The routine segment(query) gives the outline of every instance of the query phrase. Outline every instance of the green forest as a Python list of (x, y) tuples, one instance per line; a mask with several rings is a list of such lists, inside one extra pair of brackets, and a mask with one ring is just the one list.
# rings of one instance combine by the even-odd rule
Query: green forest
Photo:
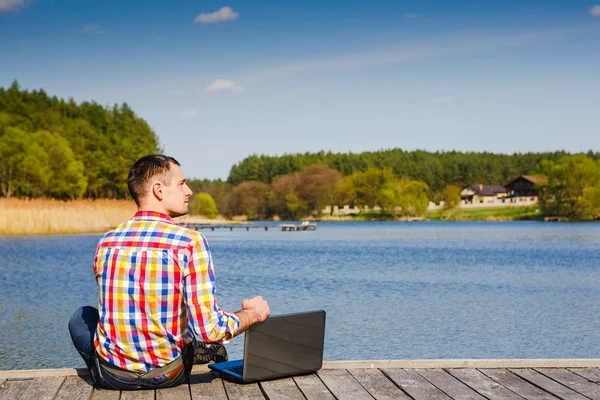
[[(544, 214), (570, 220), (598, 219), (600, 215), (600, 153), (592, 151), (574, 155), (563, 151), (532, 153), (497, 154), (489, 152), (431, 152), (422, 150), (410, 151), (395, 148), (380, 151), (353, 153), (321, 152), (275, 156), (252, 155), (233, 165), (226, 181), (190, 179), (189, 183), (196, 194), (190, 212), (213, 217), (221, 214), (227, 217), (245, 215), (250, 219), (319, 217), (326, 206), (347, 204), (381, 208), (388, 217), (393, 218), (424, 215), (429, 201), (445, 201), (449, 208), (456, 207), (460, 200), (460, 189), (473, 184), (503, 185), (522, 174), (543, 176), (547, 178), (539, 184), (541, 208)], [(162, 151), (156, 133), (127, 104), (104, 106), (94, 102), (77, 103), (72, 99), (65, 100), (47, 94), (42, 90), (21, 90), (16, 80), (8, 89), (0, 88), (0, 197), (69, 199), (92, 198), (124, 199), (129, 197), (126, 180), (130, 166), (141, 156)]]
[(126, 104), (105, 107), (94, 102), (84, 102), (77, 104), (73, 99), (65, 100), (46, 94), (44, 90), (31, 91), (21, 90), (16, 80), (8, 89), (0, 88), (0, 194), (4, 197), (44, 197), (60, 199), (93, 198), (126, 198), (128, 194), (126, 180), (130, 166), (141, 156), (160, 151), (157, 135), (142, 118), (137, 117), (131, 108)]
[[(486, 152), (430, 152), (421, 150), (407, 151), (400, 149), (391, 149), (373, 152), (351, 153), (336, 153), (328, 152), (293, 154), (278, 156), (253, 155), (246, 158), (231, 168), (227, 182), (235, 186), (244, 181), (254, 180), (269, 184), (277, 176), (300, 171), (310, 165), (315, 164), (325, 165), (340, 172), (345, 176), (364, 171), (371, 167), (380, 169), (391, 168), (394, 175), (403, 179), (413, 179), (427, 183), (432, 194), (439, 193), (448, 185), (463, 187), (476, 183), (504, 185), (514, 178), (522, 174), (531, 174), (539, 170), (540, 161), (546, 160), (557, 162), (569, 153), (562, 151), (539, 153), (517, 153), (509, 155)], [(588, 151), (587, 156), (594, 160), (600, 160), (600, 152)]]

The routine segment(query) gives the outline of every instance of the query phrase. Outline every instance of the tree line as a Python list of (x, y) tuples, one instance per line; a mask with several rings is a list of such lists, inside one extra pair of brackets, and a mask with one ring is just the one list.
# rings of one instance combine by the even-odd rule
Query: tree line
[[(600, 153), (591, 151), (574, 155), (563, 151), (536, 153), (495, 154), (488, 152), (432, 152), (417, 150), (388, 149), (374, 152), (350, 153), (321, 152), (276, 156), (252, 155), (232, 166), (227, 181), (190, 179), (190, 187), (199, 194), (192, 204), (192, 211), (210, 216), (222, 214), (228, 217), (246, 214), (250, 220), (275, 217), (295, 219), (320, 213), (326, 205), (355, 205), (380, 208), (394, 217), (423, 214), (429, 201), (445, 200), (448, 207), (455, 207), (460, 199), (460, 189), (475, 183), (504, 185), (521, 174), (539, 174), (548, 178), (540, 184), (540, 205), (546, 214), (567, 219), (598, 219), (600, 198)], [(141, 156), (161, 152), (157, 135), (126, 103), (109, 107), (93, 102), (76, 103), (73, 99), (65, 100), (46, 94), (44, 90), (23, 91), (16, 80), (8, 89), (0, 88), (0, 195), (4, 197), (44, 197), (60, 199), (91, 198), (129, 198), (126, 181), (130, 166)]]
[[(297, 172), (276, 176), (270, 184), (256, 180), (244, 181), (235, 186), (224, 181), (192, 180), (190, 185), (199, 198), (192, 200), (192, 212), (207, 215), (221, 213), (226, 216), (246, 215), (250, 219), (266, 219), (276, 216), (285, 219), (298, 219), (311, 216), (320, 217), (326, 206), (341, 205), (356, 205), (364, 209), (373, 210), (376, 206), (380, 209), (379, 213), (394, 219), (401, 217), (421, 216), (425, 214), (430, 201), (444, 201), (446, 211), (459, 206), (461, 186), (448, 184), (432, 198), (429, 183), (419, 180), (407, 179), (394, 173), (391, 167), (378, 168), (369, 167), (364, 171), (358, 171), (346, 176), (331, 168), (320, 164), (313, 164)], [(544, 177), (537, 185), (540, 207), (543, 214), (566, 220), (591, 220), (600, 218), (600, 161), (583, 154), (562, 156), (558, 161), (543, 160), (528, 173)], [(201, 197), (203, 204), (210, 204), (210, 211), (198, 202)]]
[[(439, 194), (449, 185), (464, 187), (476, 183), (505, 185), (512, 179), (522, 174), (532, 174), (543, 160), (558, 162), (569, 153), (563, 151), (532, 153), (497, 154), (488, 152), (460, 152), (456, 151), (432, 152), (422, 150), (408, 151), (396, 148), (380, 151), (356, 153), (338, 153), (326, 152), (295, 154), (287, 154), (280, 156), (252, 155), (232, 166), (226, 183), (236, 186), (244, 181), (256, 181), (271, 184), (276, 177), (299, 171), (313, 164), (321, 164), (338, 171), (345, 176), (358, 172), (363, 172), (370, 168), (384, 169), (389, 167), (395, 176), (401, 179), (425, 182), (428, 186), (428, 194), (432, 198)], [(588, 151), (587, 156), (594, 160), (600, 160), (600, 152)]]
[(21, 90), (16, 80), (8, 89), (0, 88), (0, 195), (4, 197), (44, 197), (60, 199), (91, 198), (127, 198), (128, 194), (126, 179), (130, 167), (140, 156), (160, 152), (158, 139), (155, 133), (143, 119), (138, 117), (126, 103), (105, 107), (94, 102), (84, 102), (77, 104), (73, 99), (65, 100), (46, 94), (44, 90)]

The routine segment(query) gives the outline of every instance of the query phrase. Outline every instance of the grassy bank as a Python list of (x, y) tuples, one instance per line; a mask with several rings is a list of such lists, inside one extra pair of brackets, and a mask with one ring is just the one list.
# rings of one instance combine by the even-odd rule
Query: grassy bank
[[(134, 201), (120, 200), (89, 200), (61, 201), (49, 199), (0, 199), (0, 235), (37, 235), (62, 234), (102, 233), (114, 227), (133, 216), (137, 209)], [(208, 220), (202, 217), (190, 216), (176, 218), (177, 222), (215, 223), (224, 222), (221, 220)]]
[(496, 207), (472, 209), (457, 209), (450, 211), (444, 211), (438, 210), (428, 213), (427, 218), (433, 220), (449, 220), (453, 221), (476, 220), (542, 220), (544, 217), (537, 206), (529, 206), (525, 207)]
[(103, 232), (117, 225), (132, 216), (137, 209), (133, 201), (117, 200), (89, 200), (61, 201), (49, 199), (0, 199), (0, 235), (33, 235), (56, 234), (95, 233)]
[[(543, 216), (538, 207), (533, 206), (527, 207), (495, 207), (471, 209), (456, 209), (451, 211), (439, 210), (428, 212), (424, 217), (408, 218), (403, 218), (399, 217), (396, 219), (402, 221), (427, 220), (440, 220), (457, 221), (480, 220), (543, 220)], [(317, 220), (326, 221), (387, 221), (394, 220), (393, 216), (388, 213), (374, 211), (376, 212), (364, 213), (353, 216), (331, 216), (325, 215)]]

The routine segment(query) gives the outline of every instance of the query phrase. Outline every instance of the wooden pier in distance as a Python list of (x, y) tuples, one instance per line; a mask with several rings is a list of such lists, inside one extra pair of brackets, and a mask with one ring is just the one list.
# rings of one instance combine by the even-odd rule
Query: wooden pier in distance
[(96, 389), (91, 385), (85, 369), (68, 369), (13, 371), (0, 371), (0, 400), (27, 399), (66, 400), (87, 399), (96, 400), (213, 399), (222, 400), (249, 399), (328, 399), (349, 400), (376, 399), (413, 399), (417, 400), (440, 399), (446, 400), (471, 399), (477, 400), (494, 399), (568, 399), (579, 400), (600, 399), (600, 359), (542, 360), (409, 360), (387, 361), (340, 361), (324, 362), (322, 369), (313, 374), (249, 384), (238, 384), (223, 380), (205, 365), (195, 366), (187, 384), (168, 389), (137, 391), (115, 391)]
[(310, 230), (316, 230), (317, 228), (317, 224), (315, 223), (309, 223), (308, 221), (304, 221), (300, 224), (280, 224), (279, 227), (280, 225), (282, 231), (291, 231)]

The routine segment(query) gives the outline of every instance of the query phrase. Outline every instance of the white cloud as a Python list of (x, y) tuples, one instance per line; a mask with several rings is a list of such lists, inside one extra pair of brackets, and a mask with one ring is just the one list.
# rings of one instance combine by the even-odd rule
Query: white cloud
[(96, 34), (100, 34), (105, 33), (96, 25), (85, 24), (82, 30), (83, 33)]
[(226, 6), (214, 12), (210, 13), (202, 13), (197, 16), (194, 20), (195, 23), (216, 23), (233, 20), (237, 19), (240, 15), (234, 11), (231, 7)]
[(213, 82), (206, 88), (206, 92), (242, 92), (244, 88), (240, 86), (232, 80), (225, 79), (218, 79)]
[(414, 19), (419, 17), (419, 14), (413, 13), (407, 13), (402, 16), (405, 18), (410, 19)]
[(184, 117), (188, 118), (196, 116), (198, 113), (198, 111), (196, 110), (187, 110), (179, 114), (180, 117)]
[(454, 101), (454, 98), (449, 96), (437, 96), (439, 97), (434, 97), (432, 100), (433, 103), (438, 104), (445, 104), (450, 103)]
[(595, 5), (589, 9), (589, 13), (593, 16), (600, 16), (600, 5)]
[(0, 13), (5, 12), (14, 12), (18, 11), (24, 7), (25, 5), (25, 0), (0, 0)]

